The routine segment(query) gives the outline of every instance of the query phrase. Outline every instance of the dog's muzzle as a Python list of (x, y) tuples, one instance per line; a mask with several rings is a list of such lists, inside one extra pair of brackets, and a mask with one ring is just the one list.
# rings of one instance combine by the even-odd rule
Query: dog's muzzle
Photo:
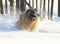
[(31, 15), (29, 16), (31, 20), (35, 20), (36, 19), (36, 15)]

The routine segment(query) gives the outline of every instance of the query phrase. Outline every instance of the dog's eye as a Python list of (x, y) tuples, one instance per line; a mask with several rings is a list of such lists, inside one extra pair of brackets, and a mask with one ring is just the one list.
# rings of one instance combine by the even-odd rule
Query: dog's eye
[(28, 9), (27, 12), (28, 13), (32, 10)]

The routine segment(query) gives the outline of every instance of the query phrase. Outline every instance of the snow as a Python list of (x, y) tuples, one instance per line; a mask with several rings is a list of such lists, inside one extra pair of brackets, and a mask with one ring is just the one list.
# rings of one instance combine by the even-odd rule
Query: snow
[(51, 21), (47, 20), (48, 21), (44, 21), (40, 27), (41, 30), (44, 30), (48, 32), (60, 32), (60, 22)]
[(1, 31), (4, 32), (15, 31), (19, 31), (19, 29), (14, 25), (17, 20), (18, 19), (13, 18), (8, 16), (0, 15), (0, 33)]

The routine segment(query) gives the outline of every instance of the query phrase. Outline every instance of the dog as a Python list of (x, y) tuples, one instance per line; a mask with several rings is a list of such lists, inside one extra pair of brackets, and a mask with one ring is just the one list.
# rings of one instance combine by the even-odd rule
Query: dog
[(29, 9), (21, 13), (19, 19), (16, 24), (19, 26), (23, 27), (26, 31), (32, 32), (36, 31), (35, 28), (37, 26), (38, 18), (37, 10), (36, 9), (32, 10), (33, 9)]

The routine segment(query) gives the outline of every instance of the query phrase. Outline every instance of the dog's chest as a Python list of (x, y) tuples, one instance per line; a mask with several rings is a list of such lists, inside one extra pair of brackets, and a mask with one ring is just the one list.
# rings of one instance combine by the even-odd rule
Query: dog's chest
[(27, 30), (31, 31), (36, 27), (37, 23), (37, 21), (32, 21), (34, 22), (29, 21), (25, 21), (20, 24), (24, 27), (22, 28), (25, 28)]

